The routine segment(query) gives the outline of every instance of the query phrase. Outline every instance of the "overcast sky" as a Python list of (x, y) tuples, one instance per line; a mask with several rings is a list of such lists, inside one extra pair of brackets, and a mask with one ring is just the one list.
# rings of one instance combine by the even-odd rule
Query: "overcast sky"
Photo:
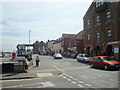
[(2, 46), (0, 46), (0, 52), (2, 48), (3, 51), (12, 51), (16, 50), (16, 45), (19, 44), (28, 44), (29, 42), (29, 30), (31, 30), (30, 36), (31, 40), (31, 44), (37, 40), (46, 42), (48, 39), (51, 40), (60, 38), (62, 35), (62, 33), (75, 34), (76, 34), (82, 30), (83, 30), (83, 17), (88, 9), (91, 3), (92, 2), (55, 2), (51, 1), (53, 2), (4, 2), (0, 3), (0, 12), (2, 12), (2, 14), (0, 16), (0, 26), (2, 31), (2, 35), (0, 35), (0, 39), (2, 38), (2, 41), (0, 40), (0, 43), (2, 43)]

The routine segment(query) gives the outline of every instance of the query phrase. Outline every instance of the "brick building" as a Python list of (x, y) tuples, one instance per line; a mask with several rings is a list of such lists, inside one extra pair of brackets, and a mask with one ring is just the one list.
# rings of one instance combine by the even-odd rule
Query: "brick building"
[(48, 52), (48, 53), (53, 55), (54, 53), (53, 46), (56, 40), (48, 40), (46, 43), (46, 52)]
[(115, 59), (120, 59), (120, 1), (118, 2), (99, 2), (99, 0), (95, 1), (97, 2), (92, 2), (88, 10), (83, 18), (84, 22), (84, 41), (85, 49), (85, 53), (88, 53), (94, 56), (97, 55), (103, 55), (114, 56), (117, 58)]
[(53, 49), (55, 52), (56, 53), (61, 53), (62, 47), (61, 42), (62, 44), (62, 38), (60, 38), (56, 40), (54, 44), (53, 42)]
[(77, 46), (76, 51), (79, 53), (83, 53), (84, 51), (84, 35), (83, 37), (84, 33), (84, 30), (80, 31), (76, 36), (76, 48)]
[(82, 31), (81, 31), (76, 35), (72, 38), (68, 40), (68, 50), (71, 54), (74, 53), (83, 53), (84, 49), (83, 35), (84, 30)]
[(44, 45), (45, 47), (45, 44), (42, 40), (41, 42), (37, 41), (34, 43), (33, 44), (33, 53), (35, 54), (39, 54), (41, 52), (46, 51), (43, 49), (45, 49)]
[(63, 54), (68, 52), (68, 48), (69, 44), (68, 41), (76, 35), (74, 34), (62, 34), (62, 44), (61, 42), (62, 46), (62, 51), (61, 49), (62, 53)]

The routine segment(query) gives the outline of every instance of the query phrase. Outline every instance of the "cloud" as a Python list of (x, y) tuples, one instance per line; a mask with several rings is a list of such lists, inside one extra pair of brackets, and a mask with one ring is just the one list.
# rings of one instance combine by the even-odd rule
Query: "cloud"
[[(33, 3), (27, 2), (28, 3), (24, 2), (19, 3), (17, 2), (4, 2), (2, 5), (2, 22), (0, 22), (2, 26), (3, 37), (2, 42), (4, 47), (2, 48), (5, 50), (10, 50), (15, 49), (17, 44), (20, 43), (28, 43), (29, 35), (29, 30), (31, 30), (31, 34), (30, 32), (31, 38), (31, 43), (35, 42), (37, 40), (41, 40), (46, 41), (49, 39), (58, 39), (60, 36), (61, 38), (62, 33), (72, 33), (76, 34), (83, 29), (83, 21), (82, 19), (90, 4), (91, 3), (86, 3), (82, 2), (78, 3), (72, 3), (66, 2), (68, 3), (58, 2), (50, 2), (52, 3), (46, 2), (38, 2), (40, 3), (32, 2)], [(10, 45), (10, 47), (7, 47), (7, 45)]]

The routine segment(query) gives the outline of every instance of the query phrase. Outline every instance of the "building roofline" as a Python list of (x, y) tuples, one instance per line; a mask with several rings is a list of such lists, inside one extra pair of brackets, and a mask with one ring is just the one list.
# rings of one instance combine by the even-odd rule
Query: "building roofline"
[(83, 19), (87, 16), (85, 15), (89, 15), (88, 14), (91, 10), (93, 7), (95, 2), (93, 1), (88, 9), (85, 14), (83, 18)]

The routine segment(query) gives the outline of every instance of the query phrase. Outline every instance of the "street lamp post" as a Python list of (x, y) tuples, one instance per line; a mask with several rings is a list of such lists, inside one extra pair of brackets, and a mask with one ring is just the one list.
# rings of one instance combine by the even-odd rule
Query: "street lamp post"
[(29, 30), (29, 51), (30, 49), (30, 34), (31, 30)]

